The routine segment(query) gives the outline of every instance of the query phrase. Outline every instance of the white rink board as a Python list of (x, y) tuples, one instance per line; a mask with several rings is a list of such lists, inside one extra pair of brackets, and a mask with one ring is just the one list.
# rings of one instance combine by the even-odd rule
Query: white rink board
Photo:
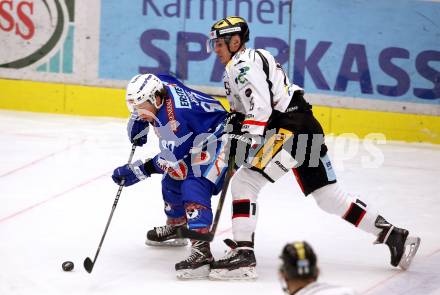
[[(389, 256), (387, 247), (372, 245), (374, 237), (359, 231), (335, 217), (320, 211), (312, 200), (302, 197), (298, 186), (290, 172), (277, 183), (265, 187), (259, 199), (260, 213), (256, 235), (256, 251), (259, 279), (254, 282), (179, 281), (175, 278), (174, 264), (187, 256), (189, 249), (157, 249), (144, 246), (144, 237), (147, 229), (163, 223), (160, 177), (156, 176), (123, 191), (101, 252), (92, 274), (88, 274), (82, 267), (82, 261), (88, 256), (93, 258), (113, 203), (117, 188), (110, 178), (112, 169), (126, 162), (130, 151), (130, 145), (126, 137), (124, 120), (37, 114), (0, 111), (0, 294), (42, 294), (47, 295), (70, 294), (188, 294), (209, 292), (209, 294), (282, 294), (276, 273), (279, 253), (285, 242), (301, 239), (309, 241), (318, 253), (322, 274), (321, 281), (353, 287), (361, 294), (421, 294), (440, 294), (440, 237), (438, 233), (440, 205), (438, 189), (440, 170), (440, 146), (425, 144), (410, 144), (391, 142), (377, 146), (383, 154), (384, 162), (379, 169), (362, 168), (361, 159), (370, 155), (361, 144), (355, 158), (345, 160), (340, 139), (328, 138), (330, 152), (340, 182), (347, 190), (359, 193), (362, 199), (373, 205), (390, 221), (421, 236), (422, 243), (411, 269), (405, 273), (389, 266)], [(225, 249), (221, 240), (230, 236), (230, 195), (228, 197), (219, 228), (220, 235), (215, 238), (212, 248), (214, 256), (219, 258)], [(148, 146), (137, 149), (134, 159), (145, 159), (156, 151), (157, 140), (151, 134)], [(67, 274), (61, 270), (61, 262), (71, 259), (75, 264), (75, 270)]]

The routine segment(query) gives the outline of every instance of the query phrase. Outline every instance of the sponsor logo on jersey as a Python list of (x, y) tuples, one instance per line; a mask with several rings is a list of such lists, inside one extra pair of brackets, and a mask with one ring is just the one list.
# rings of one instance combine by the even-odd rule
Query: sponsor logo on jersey
[(189, 97), (192, 103), (194, 103), (194, 104), (199, 106), (200, 104), (199, 100), (197, 99), (197, 95), (193, 93), (188, 93), (188, 97)]
[(245, 77), (250, 68), (248, 66), (244, 66), (246, 67), (243, 67), (239, 69), (240, 73), (238, 75), (236, 79), (236, 83), (238, 84), (238, 82), (242, 84), (246, 83), (248, 81)]
[(184, 161), (179, 161), (175, 167), (171, 167), (169, 162), (163, 159), (158, 158), (157, 163), (160, 169), (169, 175), (172, 179), (177, 180), (185, 180), (188, 174), (188, 167)]
[(216, 175), (217, 177), (221, 175), (222, 171), (226, 166), (227, 168), (227, 163), (225, 160), (225, 151), (223, 146), (221, 153), (218, 156), (215, 162), (215, 166), (217, 175)]
[(170, 98), (169, 98), (167, 99), (166, 100), (166, 111), (170, 125), (172, 131), (175, 132), (177, 131), (177, 123), (174, 110), (173, 104)]
[(230, 95), (231, 93), (231, 89), (229, 83), (230, 82), (224, 81), (224, 86), (226, 93), (226, 95)]
[(177, 86), (170, 88), (173, 94), (175, 106), (177, 108), (184, 108), (191, 109), (191, 104), (190, 99), (187, 95), (185, 91), (181, 88)]
[(192, 165), (201, 165), (207, 163), (209, 163), (211, 159), (210, 153), (206, 151), (201, 151), (201, 152), (194, 155), (192, 159)]

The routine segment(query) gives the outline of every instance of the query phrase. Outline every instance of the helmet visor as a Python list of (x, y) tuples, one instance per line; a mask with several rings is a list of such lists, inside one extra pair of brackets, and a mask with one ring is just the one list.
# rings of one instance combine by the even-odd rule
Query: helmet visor
[(223, 37), (217, 37), (210, 39), (212, 38), (207, 39), (206, 43), (206, 47), (207, 53), (212, 53), (210, 52), (214, 51), (217, 46), (226, 45), (227, 47), (231, 39), (231, 36), (225, 36)]
[(214, 49), (214, 40), (218, 39), (217, 38), (217, 32), (218, 31), (215, 30), (211, 31), (206, 42), (206, 49), (207, 53), (211, 53)]
[(134, 104), (134, 100), (132, 99), (126, 99), (126, 104), (128, 109), (130, 113), (133, 113), (135, 111)]

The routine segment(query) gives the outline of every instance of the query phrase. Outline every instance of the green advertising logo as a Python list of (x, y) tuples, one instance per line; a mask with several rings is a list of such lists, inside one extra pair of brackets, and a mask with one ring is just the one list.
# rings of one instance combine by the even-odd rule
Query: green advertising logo
[(19, 69), (32, 66), (38, 71), (42, 72), (65, 73), (73, 73), (73, 51), (74, 21), (74, 0), (58, 0), (24, 1), (0, 0), (0, 36), (5, 41), (2, 52), (0, 55), (0, 67), (6, 68)]

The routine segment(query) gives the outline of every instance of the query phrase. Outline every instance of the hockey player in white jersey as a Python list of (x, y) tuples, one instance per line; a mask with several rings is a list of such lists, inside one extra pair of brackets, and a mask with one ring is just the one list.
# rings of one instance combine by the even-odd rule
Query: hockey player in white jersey
[(320, 273), (317, 261), (317, 257), (311, 246), (306, 241), (297, 241), (285, 245), (280, 255), (281, 263), (279, 270), (279, 274), (282, 284), (283, 291), (289, 295), (352, 295), (356, 294), (354, 290), (346, 287), (337, 286), (317, 281)]
[(420, 238), (408, 236), (408, 230), (393, 226), (364, 202), (343, 190), (337, 182), (325, 145), (323, 129), (312, 113), (312, 106), (305, 101), (303, 89), (290, 82), (282, 67), (267, 50), (246, 48), (245, 44), (249, 39), (249, 27), (242, 17), (231, 16), (220, 20), (213, 25), (209, 37), (208, 49), (213, 50), (225, 66), (224, 81), (225, 92), (231, 107), (230, 120), (236, 127), (232, 132), (231, 138), (239, 142), (253, 157), (245, 157), (247, 162), (236, 173), (231, 181), (233, 241), (228, 239), (227, 244), (232, 250), (223, 258), (211, 264), (210, 279), (250, 279), (257, 278), (253, 236), (256, 226), (258, 210), (257, 201), (258, 194), (264, 185), (270, 182), (274, 182), (290, 170), (292, 170), (304, 194), (312, 196), (320, 208), (329, 213), (337, 215), (357, 227), (374, 235), (378, 244), (387, 244), (391, 253), (391, 264), (406, 269), (409, 265), (419, 246)]

